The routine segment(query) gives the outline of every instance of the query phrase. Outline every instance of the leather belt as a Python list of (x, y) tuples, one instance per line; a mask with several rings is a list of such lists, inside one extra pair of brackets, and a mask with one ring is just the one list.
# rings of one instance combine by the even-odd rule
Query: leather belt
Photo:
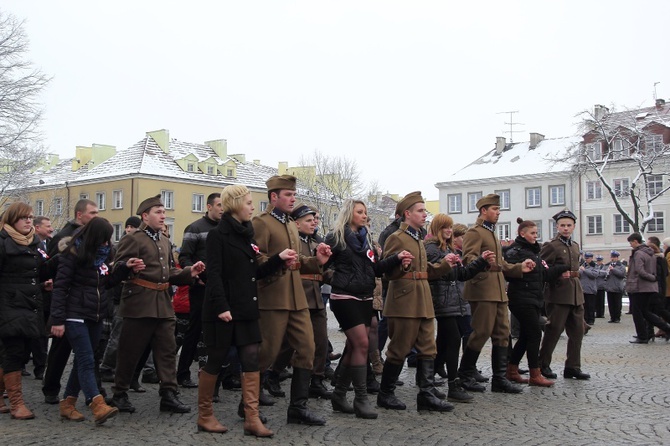
[(295, 262), (294, 264), (288, 267), (288, 270), (292, 271), (299, 270), (301, 267), (301, 263), (299, 262)]
[(570, 271), (570, 277), (575, 278), (575, 277), (579, 277), (579, 271)]
[(156, 283), (145, 280), (138, 278), (130, 279), (129, 282), (146, 288), (158, 291), (165, 291), (170, 287), (170, 283)]
[(501, 272), (502, 270), (501, 266), (497, 265), (490, 265), (488, 269), (489, 272)]
[(411, 271), (413, 272), (408, 272), (403, 275), (399, 279), (420, 280), (427, 280), (428, 278), (428, 273), (426, 272), (421, 272)]
[(321, 282), (323, 280), (323, 276), (320, 274), (301, 274), (300, 277), (304, 280), (317, 281)]

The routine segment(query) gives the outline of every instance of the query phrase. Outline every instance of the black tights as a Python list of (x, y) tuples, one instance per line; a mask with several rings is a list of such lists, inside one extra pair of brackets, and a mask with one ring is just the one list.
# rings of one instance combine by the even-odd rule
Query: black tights
[(520, 327), (519, 338), (513, 348), (509, 363), (518, 366), (524, 354), (527, 356), (528, 364), (531, 369), (539, 368), (539, 351), (542, 335), (542, 329), (539, 320), (541, 308), (530, 305), (517, 305), (510, 306), (510, 310), (514, 316), (518, 319)]
[(436, 369), (446, 363), (448, 378), (450, 381), (458, 378), (458, 368), (459, 352), (461, 344), (461, 332), (459, 328), (458, 322), (456, 317), (437, 317), (437, 336), (436, 340), (437, 354), (435, 360)]
[[(242, 372), (252, 372), (259, 371), (259, 343), (254, 343), (241, 346), (237, 346), (238, 353), (241, 365)], [(222, 347), (207, 347), (207, 362), (203, 369), (206, 373), (218, 375), (226, 361), (230, 345)]]

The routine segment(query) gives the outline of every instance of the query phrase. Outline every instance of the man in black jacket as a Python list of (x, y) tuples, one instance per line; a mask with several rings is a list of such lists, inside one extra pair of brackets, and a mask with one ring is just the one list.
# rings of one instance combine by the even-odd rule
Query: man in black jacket
[[(65, 336), (60, 338), (52, 338), (51, 346), (48, 354), (47, 365), (44, 375), (42, 391), (45, 397), (45, 402), (49, 404), (59, 404), (60, 381), (71, 352), (71, 347), (69, 342)], [(87, 199), (80, 199), (75, 206), (75, 218), (67, 222), (63, 228), (50, 240), (47, 246), (47, 252), (50, 259), (52, 259), (58, 254), (59, 250), (58, 246), (60, 241), (66, 237), (71, 237), (74, 232), (80, 227), (86, 224), (92, 219), (98, 215), (98, 207), (95, 202)]]
[[(201, 278), (189, 287), (189, 300), (190, 306), (189, 325), (185, 333), (177, 370), (177, 381), (182, 387), (189, 388), (197, 387), (197, 383), (191, 379), (190, 367), (195, 358), (202, 331), (202, 308), (205, 291), (206, 272), (199, 276)], [(199, 261), (204, 261), (206, 257), (206, 241), (209, 231), (217, 226), (223, 214), (220, 193), (211, 193), (207, 199), (207, 213), (202, 217), (185, 228), (179, 259), (180, 266), (184, 268), (193, 265)]]

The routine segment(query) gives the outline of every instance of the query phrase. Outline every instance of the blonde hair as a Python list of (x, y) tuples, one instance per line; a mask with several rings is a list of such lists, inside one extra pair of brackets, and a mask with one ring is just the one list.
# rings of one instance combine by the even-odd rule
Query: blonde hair
[(246, 186), (240, 185), (229, 185), (224, 188), (221, 193), (222, 208), (224, 212), (233, 213), (238, 212), (243, 206), (244, 199), (250, 192)]
[(439, 213), (434, 216), (429, 228), (430, 233), (438, 240), (439, 246), (442, 251), (448, 248), (453, 251), (453, 232), (451, 238), (445, 239), (442, 233), (442, 228), (453, 227), (453, 219), (449, 216), (443, 213)]
[(354, 209), (357, 204), (363, 205), (367, 209), (365, 203), (359, 200), (347, 199), (342, 206), (341, 211), (338, 215), (333, 228), (333, 234), (335, 243), (334, 246), (346, 247), (345, 232), (346, 227), (350, 226), (353, 217)]

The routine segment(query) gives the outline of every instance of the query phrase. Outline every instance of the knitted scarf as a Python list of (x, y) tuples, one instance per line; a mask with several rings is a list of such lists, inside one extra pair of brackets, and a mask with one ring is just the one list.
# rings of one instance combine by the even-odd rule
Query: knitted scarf
[(18, 245), (25, 246), (29, 246), (33, 241), (35, 233), (34, 226), (28, 234), (24, 235), (20, 233), (12, 226), (6, 223), (5, 222), (3, 228)]

